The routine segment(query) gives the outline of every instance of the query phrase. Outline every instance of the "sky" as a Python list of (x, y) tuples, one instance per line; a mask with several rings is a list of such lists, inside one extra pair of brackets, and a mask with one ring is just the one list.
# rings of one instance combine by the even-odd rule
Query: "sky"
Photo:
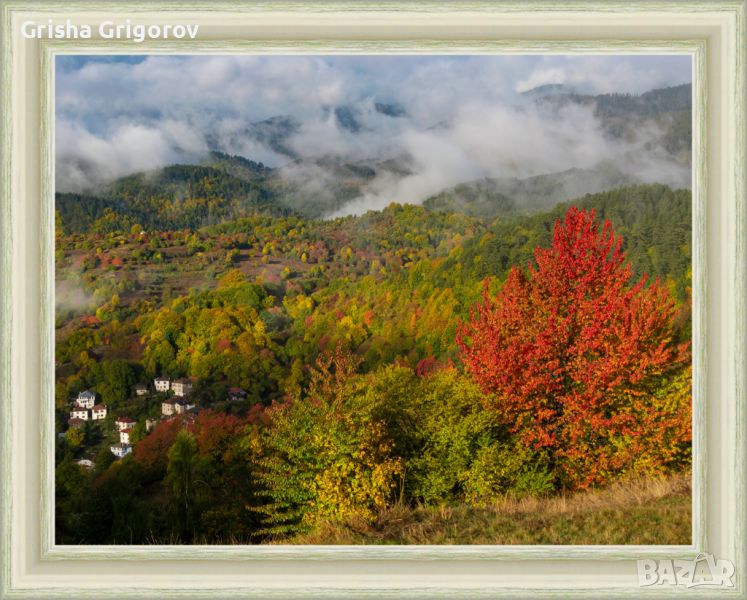
[[(688, 56), (605, 56), (519, 55), (483, 56), (190, 56), (58, 56), (56, 60), (56, 146), (58, 191), (81, 191), (130, 173), (182, 162), (197, 162), (212, 149), (240, 155), (273, 167), (289, 166), (290, 158), (245, 132), (254, 123), (284, 115), (300, 124), (286, 143), (298, 157), (310, 159), (332, 155), (360, 159), (386, 159), (407, 153), (423, 181), (411, 181), (395, 193), (421, 196), (437, 186), (479, 177), (512, 174), (520, 176), (589, 165), (601, 157), (613, 158), (619, 150), (607, 148), (589, 110), (564, 115), (562, 122), (551, 122), (521, 107), (521, 93), (544, 84), (564, 84), (581, 93), (638, 93), (691, 81), (691, 62)], [(333, 117), (335, 107), (352, 107), (360, 126), (356, 132), (346, 129)], [(395, 117), (376, 111), (376, 103), (394, 104), (402, 113)], [(387, 194), (394, 193), (383, 181), (379, 185)]]

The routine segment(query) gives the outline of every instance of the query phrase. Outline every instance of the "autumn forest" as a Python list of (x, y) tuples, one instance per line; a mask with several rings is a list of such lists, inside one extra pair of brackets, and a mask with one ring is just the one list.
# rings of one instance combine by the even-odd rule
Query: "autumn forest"
[[(530, 178), (487, 178), (445, 188), (418, 204), (395, 202), (363, 212), (344, 210), (388, 164), (336, 163), (323, 193), (314, 193), (274, 168), (235, 154), (213, 151), (205, 159), (127, 175), (90, 189), (56, 194), (56, 537), (60, 544), (475, 543), (689, 543), (691, 436), (691, 192), (683, 186), (633, 180), (612, 162)], [(562, 102), (592, 103), (612, 136), (626, 137), (624, 118), (657, 122), (672, 158), (689, 148), (688, 108), (611, 96), (593, 101), (567, 94)]]

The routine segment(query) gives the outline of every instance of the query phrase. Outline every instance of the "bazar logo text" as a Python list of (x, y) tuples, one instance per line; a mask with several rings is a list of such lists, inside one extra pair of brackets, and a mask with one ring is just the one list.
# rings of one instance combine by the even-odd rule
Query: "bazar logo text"
[(735, 572), (734, 564), (728, 560), (721, 559), (715, 560), (713, 555), (701, 553), (694, 560), (677, 560), (665, 559), (659, 560), (647, 559), (637, 560), (638, 580), (641, 587), (666, 584), (684, 586), (688, 588), (703, 586), (711, 586), (733, 588), (734, 584), (732, 578)]
[(48, 19), (46, 23), (39, 23), (35, 21), (24, 21), (21, 26), (21, 35), (27, 39), (89, 39), (93, 37), (94, 27), (101, 39), (131, 40), (138, 43), (153, 39), (195, 39), (198, 33), (199, 25), (177, 24), (133, 24), (129, 18), (119, 23), (112, 21), (103, 21), (96, 26), (85, 24), (77, 24), (68, 19), (63, 23), (55, 23), (52, 19)]

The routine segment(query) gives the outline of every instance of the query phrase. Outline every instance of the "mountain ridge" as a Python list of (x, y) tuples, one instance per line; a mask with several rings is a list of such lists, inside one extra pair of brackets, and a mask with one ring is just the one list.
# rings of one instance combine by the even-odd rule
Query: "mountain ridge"
[[(363, 159), (328, 152), (315, 157), (301, 157), (291, 143), (303, 124), (289, 115), (279, 115), (249, 125), (233, 135), (237, 139), (244, 137), (265, 145), (288, 159), (282, 165), (272, 167), (250, 157), (222, 152), (215, 147), (199, 161), (173, 164), (151, 171), (133, 173), (79, 193), (57, 193), (58, 207), (64, 225), (80, 231), (108, 215), (109, 220), (126, 217), (134, 224), (159, 228), (199, 227), (257, 212), (272, 215), (295, 214), (309, 218), (322, 218), (340, 212), (348, 203), (365, 196), (377, 181), (397, 182), (417, 172), (418, 166), (409, 153)], [(534, 106), (557, 117), (568, 105), (592, 107), (606, 135), (613, 140), (630, 140), (646, 131), (647, 141), (638, 143), (642, 151), (650, 151), (682, 171), (690, 166), (692, 85), (685, 84), (638, 94), (583, 95), (561, 85), (540, 86), (525, 92)], [(594, 166), (541, 173), (526, 177), (483, 177), (452, 185), (446, 182), (441, 190), (422, 199), (427, 208), (490, 218), (503, 213), (535, 211), (549, 208), (559, 201), (629, 185), (654, 182), (638, 175), (635, 166), (626, 170), (619, 165), (603, 161)], [(332, 110), (330, 118), (348, 123), (340, 126), (350, 135), (362, 135), (366, 126), (359, 121), (364, 108), (341, 104), (342, 112)], [(409, 115), (406, 107), (367, 99), (365, 109), (393, 121)], [(74, 202), (89, 202), (89, 213), (73, 206)], [(640, 156), (632, 155), (618, 160), (639, 160)], [(663, 174), (659, 182), (673, 185)], [(106, 230), (116, 225), (99, 223)], [(177, 206), (186, 212), (176, 215)], [(411, 198), (417, 204), (421, 198)]]

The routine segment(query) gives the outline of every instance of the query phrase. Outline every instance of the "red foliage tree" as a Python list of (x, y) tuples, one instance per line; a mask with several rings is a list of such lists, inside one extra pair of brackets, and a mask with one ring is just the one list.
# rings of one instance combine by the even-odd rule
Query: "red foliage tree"
[(183, 427), (182, 418), (174, 418), (169, 420), (159, 423), (153, 431), (142, 439), (135, 447), (134, 454), (136, 461), (148, 471), (161, 477), (165, 474), (168, 461), (167, 454), (169, 449), (174, 442), (178, 433)]
[(600, 230), (594, 213), (572, 208), (555, 223), (552, 247), (535, 249), (535, 265), (529, 265), (528, 274), (513, 267), (501, 291), (492, 299), (486, 283), (482, 302), (473, 309), (470, 321), (458, 328), (457, 340), (465, 366), (487, 394), (486, 403), (508, 427), (528, 444), (549, 451), (565, 488), (587, 488), (625, 472), (656, 472), (681, 457), (690, 439), (690, 392), (686, 366), (689, 362), (688, 346), (673, 343), (675, 303), (658, 281), (646, 286), (646, 277), (635, 283), (621, 248), (622, 238), (615, 235), (608, 220)]
[(197, 442), (199, 454), (224, 462), (229, 461), (235, 449), (236, 441), (246, 427), (247, 419), (223, 413), (217, 413), (210, 410), (205, 410), (198, 415), (195, 421), (189, 428), (193, 433)]

